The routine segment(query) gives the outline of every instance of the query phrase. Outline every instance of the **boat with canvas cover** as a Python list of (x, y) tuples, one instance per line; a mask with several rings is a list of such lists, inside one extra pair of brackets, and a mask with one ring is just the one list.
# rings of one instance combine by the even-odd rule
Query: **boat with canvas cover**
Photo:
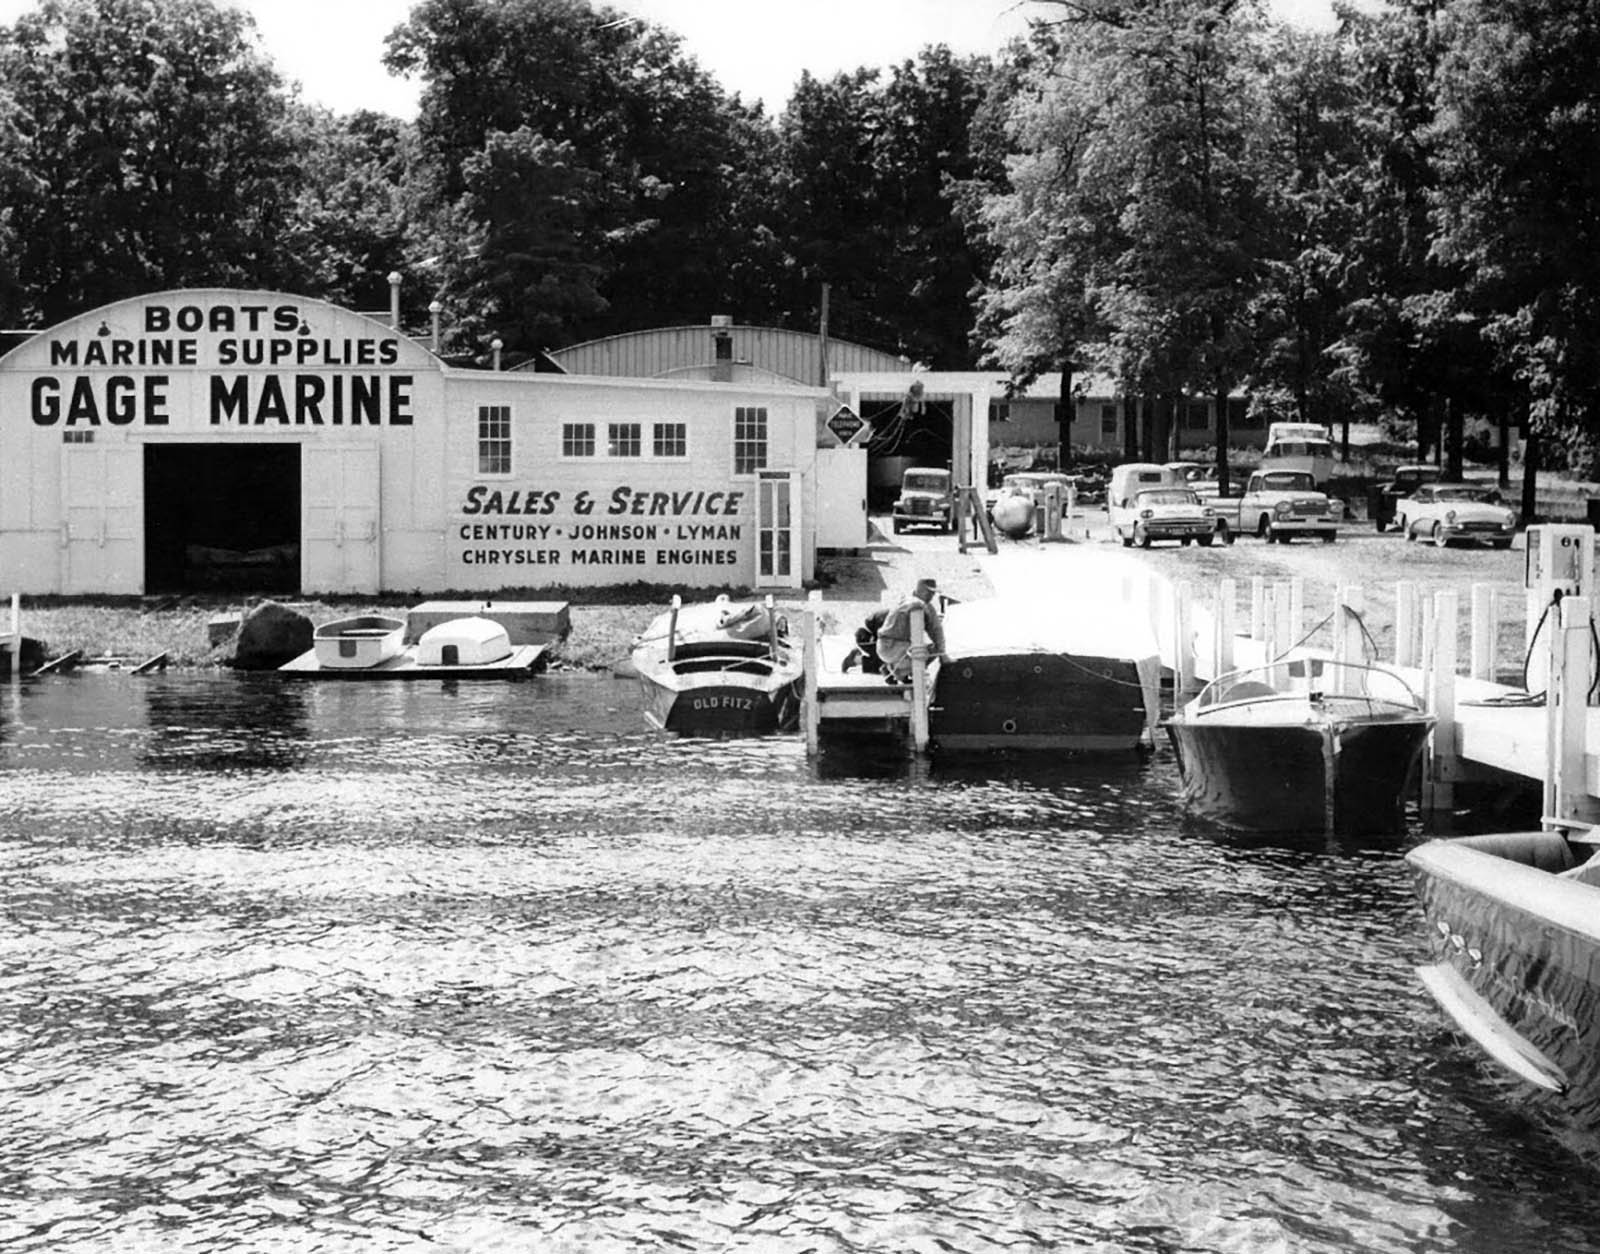
[(1427, 925), (1432, 960), (1417, 969), (1421, 981), (1451, 1021), (1489, 1057), (1532, 1089), (1559, 1096), (1564, 1115), (1590, 1131), (1600, 1131), (1600, 837), (1584, 828), (1552, 829), (1434, 839), (1407, 853)]
[(724, 595), (712, 602), (684, 607), (676, 596), (671, 609), (655, 618), (635, 640), (631, 659), (641, 685), (647, 722), (659, 728), (686, 736), (742, 736), (795, 730), (800, 717), (803, 662), (800, 649), (789, 641), (786, 621), (775, 613), (771, 603), (734, 602)]
[(1385, 668), (1306, 655), (1255, 668), (1231, 672), (1214, 679), (1165, 723), (1177, 759), (1183, 800), (1191, 811), (1233, 828), (1250, 831), (1321, 832), (1355, 835), (1394, 833), (1403, 829), (1405, 804), (1434, 720), (1403, 679)]
[(930, 667), (929, 737), (935, 751), (996, 750), (1126, 751), (1150, 743), (1158, 717), (1160, 663), (1156, 639), (1139, 616), (1108, 611), (1087, 614), (1062, 599), (1013, 595), (947, 604), (943, 619), (946, 658)]

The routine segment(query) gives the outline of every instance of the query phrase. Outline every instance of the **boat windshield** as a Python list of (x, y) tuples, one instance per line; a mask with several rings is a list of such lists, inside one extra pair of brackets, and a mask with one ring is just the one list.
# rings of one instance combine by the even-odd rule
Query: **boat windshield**
[(1349, 699), (1422, 711), (1422, 701), (1401, 676), (1384, 667), (1336, 661), (1330, 658), (1302, 657), (1283, 660), (1275, 664), (1228, 673), (1209, 682), (1196, 697), (1196, 707), (1201, 709), (1246, 701), (1280, 699)]

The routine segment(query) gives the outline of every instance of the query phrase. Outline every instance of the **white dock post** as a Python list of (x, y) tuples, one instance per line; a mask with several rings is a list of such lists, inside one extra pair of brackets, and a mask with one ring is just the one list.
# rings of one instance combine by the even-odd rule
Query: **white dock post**
[(1269, 668), (1265, 681), (1275, 685), (1275, 679), (1278, 673), (1274, 666), (1280, 651), (1280, 644), (1278, 635), (1279, 617), (1277, 610), (1277, 585), (1267, 585), (1263, 590), (1263, 632), (1261, 638), (1262, 648), (1261, 653), (1263, 665)]
[(1335, 619), (1333, 624), (1335, 660), (1342, 663), (1359, 663), (1365, 658), (1365, 642), (1362, 619), (1365, 610), (1364, 593), (1360, 586), (1342, 584), (1336, 591)]
[(13, 682), (20, 682), (22, 667), (22, 649), (20, 593), (13, 593), (11, 597), (10, 610), (10, 628), (6, 646), (9, 652), (9, 676)]
[(1471, 585), (1470, 676), (1478, 680), (1492, 680), (1494, 676), (1494, 662), (1498, 632), (1495, 592), (1492, 584), (1476, 582)]
[(1547, 819), (1592, 821), (1594, 808), (1587, 795), (1587, 782), (1585, 777), (1591, 611), (1589, 598), (1573, 596), (1564, 598), (1545, 626), (1557, 625), (1552, 633), (1546, 701), (1547, 717), (1547, 768), (1544, 793), (1544, 813)]
[(1305, 633), (1304, 610), (1304, 578), (1296, 576), (1290, 580), (1288, 601), (1289, 611), (1289, 619), (1287, 637), (1291, 648), (1300, 644)]
[(1196, 661), (1193, 634), (1193, 587), (1189, 580), (1179, 580), (1173, 588), (1174, 676), (1174, 702), (1196, 691)]
[(1264, 576), (1251, 576), (1251, 605), (1250, 638), (1259, 641), (1266, 640), (1266, 582)]
[(819, 642), (821, 593), (813, 589), (809, 594), (803, 613), (803, 713), (808, 754), (814, 755), (820, 750), (820, 713), (818, 695), (820, 652)]
[(912, 607), (909, 614), (911, 673), (912, 678), (910, 722), (913, 748), (919, 755), (926, 752), (929, 735), (927, 668), (927, 639), (924, 626), (924, 609), (918, 604)]
[(1425, 774), (1424, 806), (1433, 810), (1449, 809), (1454, 803), (1453, 783), (1460, 775), (1457, 753), (1456, 695), (1458, 595), (1455, 591), (1439, 591), (1427, 606), (1430, 631), (1428, 653), (1431, 664), (1424, 674), (1427, 706), (1437, 721), (1429, 739)]
[(1417, 625), (1417, 587), (1414, 583), (1401, 582), (1396, 585), (1396, 604), (1394, 633), (1395, 665), (1401, 667), (1415, 667), (1418, 663), (1416, 647)]
[(1236, 582), (1231, 578), (1224, 578), (1219, 583), (1214, 615), (1215, 621), (1215, 630), (1212, 679), (1234, 669), (1234, 639), (1236, 632)]

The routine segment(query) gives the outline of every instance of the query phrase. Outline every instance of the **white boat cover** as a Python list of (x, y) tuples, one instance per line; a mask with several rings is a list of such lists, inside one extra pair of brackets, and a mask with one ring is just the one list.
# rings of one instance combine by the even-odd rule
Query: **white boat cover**
[[(418, 641), (416, 659), (420, 666), (465, 665), (482, 665), (502, 660), (512, 653), (507, 631), (501, 624), (481, 617), (468, 617), (445, 621), (427, 630)], [(445, 650), (452, 647), (455, 655), (447, 658)]]
[(1010, 595), (950, 604), (943, 616), (947, 655), (953, 662), (968, 657), (1037, 653), (1130, 661), (1135, 667), (1143, 689), (1148, 724), (1153, 728), (1159, 718), (1160, 655), (1156, 637), (1148, 621), (1132, 608), (1118, 604), (1088, 604), (1064, 594)]

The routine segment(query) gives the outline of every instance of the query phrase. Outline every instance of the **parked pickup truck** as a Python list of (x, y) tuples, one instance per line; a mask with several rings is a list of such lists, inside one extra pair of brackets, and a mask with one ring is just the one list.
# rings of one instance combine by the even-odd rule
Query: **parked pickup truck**
[(1252, 473), (1241, 498), (1216, 498), (1208, 503), (1218, 515), (1218, 530), (1227, 541), (1237, 534), (1254, 534), (1270, 542), (1287, 543), (1297, 535), (1318, 536), (1325, 542), (1334, 542), (1344, 515), (1343, 503), (1316, 488), (1313, 473), (1305, 470), (1265, 470)]

